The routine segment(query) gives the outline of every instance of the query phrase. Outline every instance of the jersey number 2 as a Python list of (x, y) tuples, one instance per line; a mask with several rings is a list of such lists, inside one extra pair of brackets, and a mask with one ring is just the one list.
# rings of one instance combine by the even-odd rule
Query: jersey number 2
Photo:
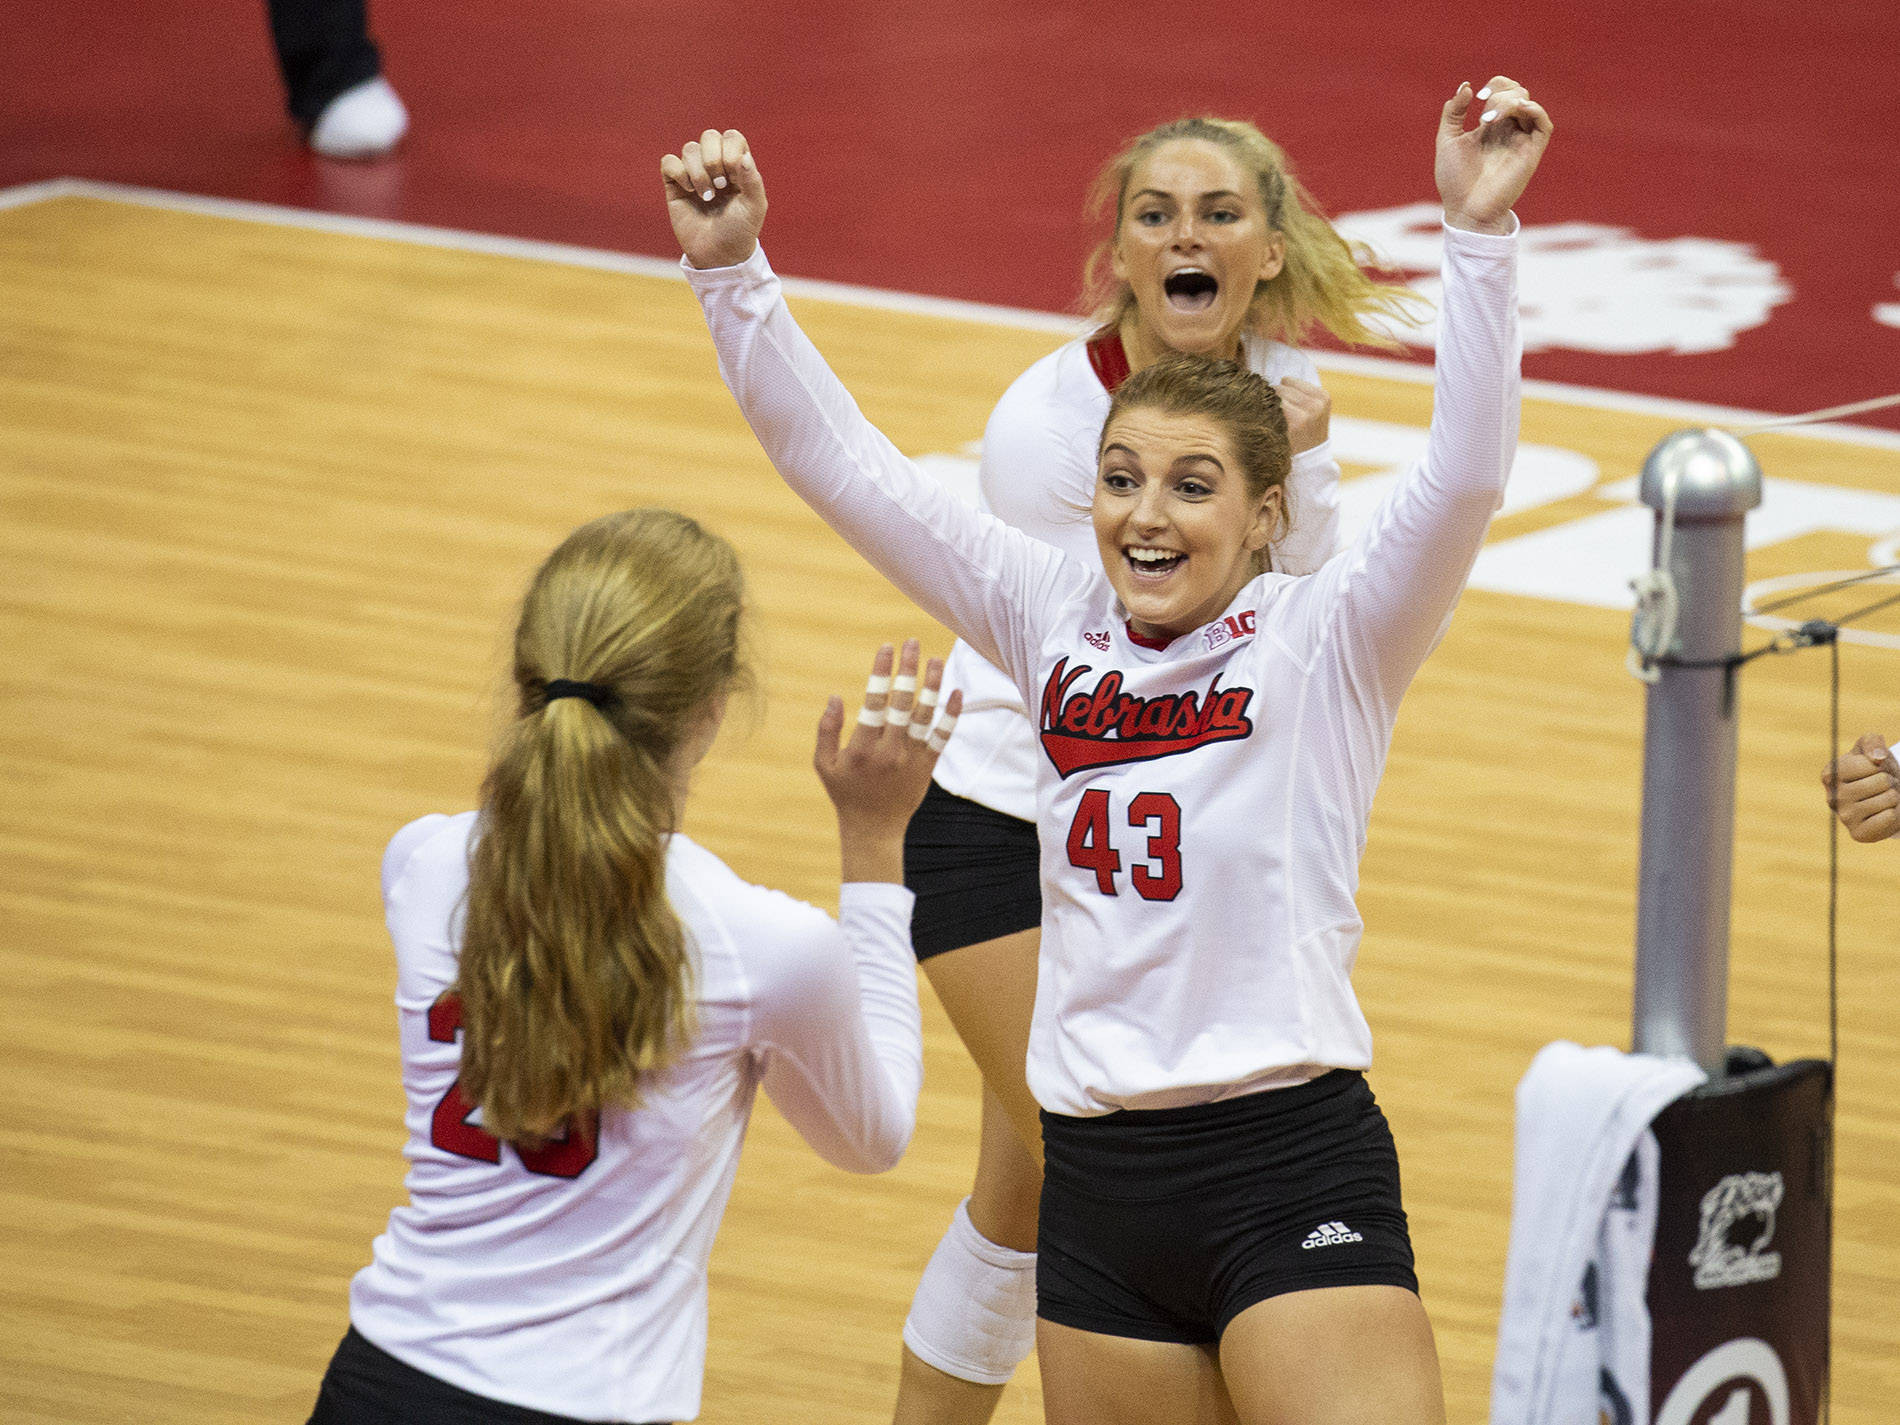
[[(1147, 792), (1136, 795), (1128, 804), (1127, 825), (1149, 831), (1145, 862), (1133, 865), (1130, 880), (1137, 894), (1146, 900), (1173, 901), (1182, 889), (1182, 873), (1179, 844), (1180, 808), (1170, 793)], [(1066, 840), (1070, 865), (1094, 873), (1098, 890), (1105, 895), (1118, 895), (1116, 878), (1122, 867), (1122, 857), (1114, 847), (1111, 834), (1111, 806), (1108, 791), (1097, 788), (1084, 791)]]
[[(458, 1078), (439, 1101), (432, 1118), (431, 1143), (442, 1151), (489, 1163), (500, 1163), (501, 1140), (469, 1121), (475, 1110), (462, 1091)], [(515, 1148), (524, 1168), (535, 1174), (571, 1179), (579, 1176), (596, 1158), (598, 1149), (597, 1124), (570, 1124), (565, 1136), (528, 1149)], [(462, 1026), (463, 1008), (459, 996), (450, 990), (437, 999), (428, 1012), (429, 1037), (433, 1042), (453, 1043)]]

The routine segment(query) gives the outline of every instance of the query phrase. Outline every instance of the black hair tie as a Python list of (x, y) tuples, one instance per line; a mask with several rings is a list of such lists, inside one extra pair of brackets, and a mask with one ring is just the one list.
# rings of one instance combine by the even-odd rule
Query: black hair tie
[(610, 688), (596, 683), (558, 678), (549, 680), (545, 685), (544, 705), (561, 698), (572, 697), (580, 698), (588, 702), (604, 713), (609, 712), (618, 704), (618, 699)]

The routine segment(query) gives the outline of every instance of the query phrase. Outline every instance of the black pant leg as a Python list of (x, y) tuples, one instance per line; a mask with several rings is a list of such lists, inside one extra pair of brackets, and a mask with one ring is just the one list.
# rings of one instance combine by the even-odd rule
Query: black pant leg
[(341, 93), (380, 74), (380, 56), (367, 31), (366, 0), (267, 0), (272, 36), (292, 115), (305, 124), (313, 123), (326, 106)]

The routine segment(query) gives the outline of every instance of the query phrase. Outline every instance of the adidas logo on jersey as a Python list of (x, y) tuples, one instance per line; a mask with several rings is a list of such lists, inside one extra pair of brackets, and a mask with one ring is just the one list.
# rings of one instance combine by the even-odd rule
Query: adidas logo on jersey
[(1111, 645), (1111, 639), (1109, 634), (1105, 632), (1085, 632), (1082, 636), (1084, 640), (1099, 651), (1104, 652), (1108, 651)]
[(1320, 1225), (1310, 1233), (1302, 1244), (1303, 1250), (1363, 1241), (1361, 1234), (1348, 1228), (1343, 1222), (1336, 1221)]

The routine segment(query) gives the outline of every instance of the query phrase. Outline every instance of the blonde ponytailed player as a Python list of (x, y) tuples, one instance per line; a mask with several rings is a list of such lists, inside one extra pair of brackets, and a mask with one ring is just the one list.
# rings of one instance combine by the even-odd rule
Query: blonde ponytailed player
[(764, 185), (743, 134), (712, 130), (662, 163), (670, 214), (730, 388), (781, 475), (877, 568), (1009, 676), (1034, 718), (1043, 938), (1026, 1078), (1040, 1108), (1045, 1162), (1036, 1245), (1037, 1339), (1049, 1418), (1058, 1425), (1194, 1420), (1206, 1412), (1246, 1421), (1437, 1422), (1444, 1411), (1431, 1330), (1418, 1296), (1392, 1138), (1364, 1080), (1371, 1039), (1349, 984), (1362, 926), (1352, 899), (1367, 822), (1400, 700), (1454, 607), (1503, 492), (1517, 435), (1516, 201), (1541, 159), (1552, 125), (1519, 84), (1499, 76), (1477, 94), (1462, 84), (1439, 116), (1435, 170), (1447, 227), (1434, 415), (1426, 453), (1349, 546), (1305, 578), (1259, 569), (1286, 520), (1287, 426), (1272, 386), (1236, 362), (1172, 355), (1131, 376), (1117, 392), (1099, 439), (1091, 511), (1096, 559), (1086, 564), (954, 499), (872, 429), (792, 320), (757, 242), (765, 211)]
[(900, 837), (961, 702), (953, 694), (931, 730), (942, 667), (933, 660), (920, 681), (916, 643), (879, 652), (864, 713), (842, 748), (843, 704), (834, 697), (820, 721), (815, 765), (837, 809), (844, 856), (840, 920), (749, 883), (677, 831), (692, 771), (714, 740), (730, 692), (745, 681), (742, 574), (730, 546), (683, 515), (648, 508), (605, 517), (576, 530), (540, 568), (525, 599), (515, 641), (516, 717), (486, 778), (479, 812), (421, 818), (396, 834), (383, 859), (383, 892), (398, 968), (397, 996), (409, 1138), (409, 1205), (397, 1209), (351, 1288), (350, 1330), (325, 1373), (314, 1425), (688, 1420), (698, 1413), (706, 1340), (707, 1264), (758, 1085), (825, 1159), (852, 1172), (893, 1166), (910, 1138), (921, 1076), (921, 1041)]
[[(1011, 384), (987, 423), (979, 481), (984, 509), (1086, 564), (1096, 560), (1088, 513), (1096, 481), (1097, 443), (1112, 398), (1126, 379), (1172, 351), (1233, 358), (1277, 387), (1285, 410), (1293, 460), (1285, 485), (1288, 525), (1268, 548), (1263, 569), (1310, 574), (1337, 550), (1339, 469), (1328, 441), (1329, 400), (1299, 342), (1317, 327), (1344, 342), (1392, 346), (1373, 324), (1405, 315), (1410, 291), (1376, 283), (1290, 171), (1285, 154), (1250, 123), (1197, 116), (1164, 124), (1136, 138), (1102, 168), (1090, 197), (1090, 214), (1110, 227), (1085, 266), (1084, 289), (1097, 329), (1040, 360)], [(906, 883), (916, 895), (912, 948), (986, 1080), (975, 1183), (921, 1277), (906, 1324), (897, 1425), (980, 1425), (992, 1415), (1003, 1386), (1034, 1344), (1036, 1207), (1041, 1188), (1040, 1129), (1024, 1075), (1041, 921), (1035, 802), (1036, 739), (1032, 721), (1011, 678), (959, 642), (946, 677), (966, 694), (962, 733), (942, 761), (906, 838)]]

